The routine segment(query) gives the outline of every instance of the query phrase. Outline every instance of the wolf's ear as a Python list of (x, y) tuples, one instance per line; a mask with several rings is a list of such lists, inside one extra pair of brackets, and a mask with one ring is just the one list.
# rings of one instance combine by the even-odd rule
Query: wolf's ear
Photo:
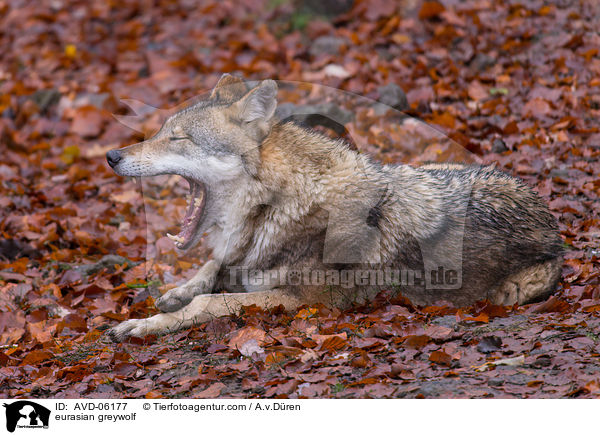
[(257, 120), (267, 121), (271, 119), (275, 111), (277, 104), (276, 96), (277, 94), (277, 84), (272, 80), (265, 80), (247, 94), (239, 101), (235, 104), (238, 109), (238, 118), (244, 122), (251, 122)]
[(224, 73), (221, 77), (211, 93), (210, 97), (211, 99), (226, 102), (233, 102), (238, 100), (247, 93), (248, 90), (243, 80), (227, 73)]

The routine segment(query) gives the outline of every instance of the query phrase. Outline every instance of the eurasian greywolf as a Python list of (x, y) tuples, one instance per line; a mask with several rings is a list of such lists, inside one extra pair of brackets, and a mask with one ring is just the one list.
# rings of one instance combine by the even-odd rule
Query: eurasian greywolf
[(490, 167), (455, 164), (440, 164), (383, 166), (350, 149), (347, 143), (275, 118), (277, 84), (267, 79), (248, 91), (245, 82), (225, 74), (207, 99), (170, 117), (155, 136), (141, 143), (108, 152), (107, 160), (117, 174), (132, 177), (178, 174), (189, 181), (191, 197), (180, 234), (171, 237), (178, 248), (186, 250), (198, 243), (204, 234), (214, 257), (205, 263), (193, 279), (154, 301), (162, 313), (146, 319), (127, 320), (108, 331), (113, 340), (166, 332), (240, 311), (242, 307), (254, 304), (266, 308), (281, 305), (290, 311), (304, 304), (323, 303), (330, 306), (347, 307), (369, 301), (381, 290), (400, 292), (415, 304), (423, 305), (444, 301), (461, 306), (485, 299), (497, 304), (522, 304), (548, 296), (553, 291), (560, 276), (562, 243), (555, 220), (538, 196), (518, 180)]

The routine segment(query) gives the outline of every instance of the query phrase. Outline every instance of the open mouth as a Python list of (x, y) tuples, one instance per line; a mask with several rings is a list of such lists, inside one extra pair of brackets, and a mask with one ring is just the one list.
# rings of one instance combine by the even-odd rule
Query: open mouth
[(202, 219), (206, 202), (206, 189), (203, 184), (187, 178), (190, 186), (190, 193), (188, 196), (188, 204), (186, 212), (182, 222), (181, 231), (176, 235), (174, 235), (167, 233), (167, 237), (174, 241), (177, 248), (182, 249), (187, 249), (191, 244), (193, 242), (196, 231)]

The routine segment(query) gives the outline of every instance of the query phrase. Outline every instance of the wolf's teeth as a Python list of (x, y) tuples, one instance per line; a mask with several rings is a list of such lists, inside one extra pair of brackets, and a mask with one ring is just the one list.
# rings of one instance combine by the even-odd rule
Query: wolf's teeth
[(188, 203), (191, 202), (192, 196), (193, 195), (187, 194), (186, 196), (186, 200)]
[(195, 198), (194, 201), (194, 207), (200, 207), (200, 206), (202, 202), (203, 201), (199, 198)]
[(173, 235), (169, 233), (166, 233), (167, 237), (172, 240), (178, 244), (183, 244), (184, 240), (184, 238), (182, 237)]

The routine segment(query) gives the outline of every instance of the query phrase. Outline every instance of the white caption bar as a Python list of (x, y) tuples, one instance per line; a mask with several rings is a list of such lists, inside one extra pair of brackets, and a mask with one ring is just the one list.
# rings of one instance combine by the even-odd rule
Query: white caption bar
[(22, 400), (0, 399), (4, 407), (0, 418), (3, 428), (16, 434), (71, 434), (106, 433), (110, 435), (135, 432), (141, 434), (162, 434), (177, 431), (200, 433), (217, 431), (227, 434), (264, 434), (281, 432), (286, 434), (347, 434), (424, 433), (463, 434), (474, 432), (504, 435), (508, 432), (558, 434), (583, 432), (597, 427), (594, 421), (598, 404), (594, 401), (536, 400), (269, 400), (193, 400), (97, 399), (38, 399)]

